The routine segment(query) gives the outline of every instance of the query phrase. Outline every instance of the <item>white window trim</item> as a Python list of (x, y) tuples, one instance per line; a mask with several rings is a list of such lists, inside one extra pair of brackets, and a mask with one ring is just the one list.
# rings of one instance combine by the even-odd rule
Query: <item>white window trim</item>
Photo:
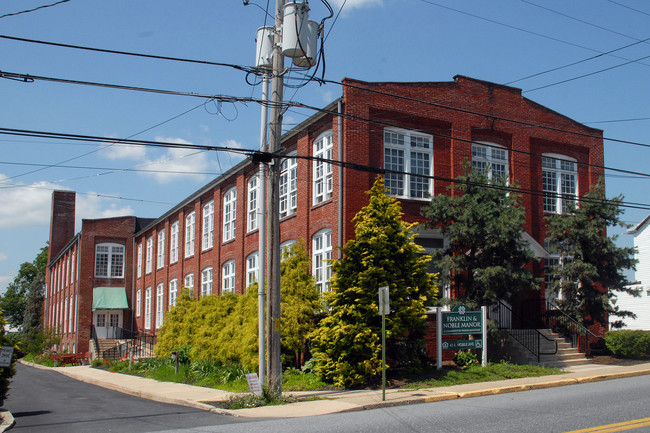
[(186, 274), (184, 278), (184, 286), (186, 289), (190, 289), (193, 293), (194, 285), (194, 274), (192, 273), (188, 273), (190, 274)]
[(143, 244), (141, 241), (138, 245), (137, 270), (137, 276), (139, 279), (142, 275), (143, 255)]
[[(397, 171), (398, 173), (389, 172), (385, 174), (385, 184), (390, 193), (396, 197), (405, 199), (420, 200), (429, 200), (429, 196), (433, 194), (433, 183), (431, 177), (433, 173), (433, 136), (419, 132), (398, 128), (391, 128), (384, 128), (383, 135), (384, 163), (384, 168)], [(425, 178), (413, 176), (412, 158), (414, 154), (421, 155), (425, 155), (428, 159), (428, 173), (419, 173)], [(388, 154), (387, 150), (401, 151), (403, 166), (397, 169), (389, 167), (387, 163)], [(428, 187), (423, 191), (424, 197), (418, 197), (412, 193), (412, 177), (422, 183), (426, 180)], [(387, 133), (404, 135), (404, 146), (392, 143), (387, 143), (386, 136)], [(427, 139), (428, 143), (428, 148), (412, 147), (411, 142), (411, 138)], [(392, 186), (392, 182), (397, 182), (401, 179), (402, 183), (402, 190), (400, 191)]]
[(169, 283), (169, 309), (171, 310), (172, 307), (176, 306), (176, 300), (178, 296), (178, 280), (176, 279), (172, 279)]
[(321, 230), (314, 235), (312, 239), (313, 253), (312, 252), (313, 272), (317, 286), (321, 294), (330, 290), (330, 280), (332, 272), (331, 268), (332, 250), (332, 231), (330, 228)]
[[(478, 141), (476, 142), (472, 142), (472, 166), (480, 171), (487, 176), (491, 183), (494, 179), (494, 165), (505, 165), (505, 172), (504, 176), (507, 184), (509, 181), (509, 148), (494, 143), (483, 141)], [(474, 152), (475, 148), (485, 149), (486, 153), (485, 157), (475, 155)], [(499, 159), (496, 154), (501, 151), (505, 152), (505, 160)], [(484, 163), (485, 167), (479, 167), (478, 163)]]
[(138, 289), (136, 293), (136, 317), (140, 317), (141, 316), (142, 304), (142, 290), (140, 289)]
[[(96, 245), (95, 252), (95, 277), (106, 278), (124, 278), (124, 266), (126, 257), (126, 248), (122, 245), (114, 243), (101, 243)], [(106, 272), (103, 274), (103, 269), (98, 272), (98, 260), (101, 255), (106, 257)], [(61, 275), (61, 284), (65, 285), (65, 274)], [(64, 266), (63, 271), (65, 272), (65, 263), (63, 263)], [(106, 251), (100, 251), (100, 249), (106, 249)], [(118, 260), (118, 264), (114, 262)]]
[(165, 264), (165, 233), (164, 229), (158, 233), (157, 256), (157, 269), (163, 268)]
[[(332, 164), (323, 161), (313, 160), (313, 204), (317, 205), (332, 198), (333, 190), (333, 173)], [(333, 160), (333, 136), (332, 129), (320, 135), (314, 142), (313, 147), (313, 156), (317, 158)]]
[(202, 250), (206, 250), (213, 247), (214, 241), (214, 201), (211, 201), (203, 206), (202, 223)]
[(145, 312), (144, 323), (144, 327), (147, 331), (151, 329), (151, 315), (152, 289), (151, 287), (147, 287), (145, 293), (145, 307), (144, 305)]
[(164, 300), (164, 283), (159, 283), (157, 287), (156, 304), (156, 329), (162, 328), (163, 322)]
[[(543, 200), (543, 209), (544, 213), (566, 213), (566, 205), (570, 202), (576, 203), (579, 189), (578, 180), (577, 160), (573, 158), (564, 155), (548, 153), (542, 155), (542, 178)], [(563, 176), (572, 175), (574, 190), (570, 193), (563, 192)], [(547, 173), (555, 173), (555, 187), (554, 191), (546, 189), (544, 179)], [(545, 167), (545, 160), (552, 161), (560, 165), (559, 169), (556, 164), (555, 168)], [(574, 170), (563, 169), (561, 166), (563, 162), (573, 164)], [(555, 208), (553, 209), (547, 209), (547, 203)]]
[(258, 229), (258, 225), (260, 208), (260, 203), (264, 198), (260, 197), (261, 187), (260, 189), (261, 179), (261, 173), (259, 172), (250, 177), (247, 183), (247, 231), (250, 232)]
[(284, 242), (280, 244), (281, 257), (281, 261), (285, 259), (288, 254), (291, 247), (297, 243), (296, 240), (289, 240)]
[(211, 295), (213, 290), (213, 267), (208, 267), (203, 269), (201, 273), (201, 297)]
[(179, 221), (175, 221), (171, 226), (170, 231), (170, 264), (178, 262), (179, 238), (179, 228), (180, 226)]
[(145, 269), (145, 274), (149, 274), (152, 272), (153, 254), (153, 236), (150, 236), (147, 240), (146, 246)]
[(222, 294), (229, 292), (230, 294), (235, 292), (236, 271), (235, 264), (235, 260), (229, 260), (223, 264), (222, 269)]
[(280, 219), (296, 213), (297, 209), (297, 159), (293, 157), (297, 152), (293, 152), (282, 160), (280, 178), (279, 205)]
[(192, 257), (194, 255), (195, 245), (195, 223), (196, 215), (195, 211), (193, 211), (186, 216), (185, 229), (185, 258)]
[(223, 242), (229, 241), (235, 238), (236, 234), (236, 217), (237, 195), (236, 187), (229, 189), (224, 196), (223, 219)]
[(258, 281), (259, 275), (259, 253), (260, 252), (256, 251), (247, 256), (246, 261), (246, 286), (248, 287)]

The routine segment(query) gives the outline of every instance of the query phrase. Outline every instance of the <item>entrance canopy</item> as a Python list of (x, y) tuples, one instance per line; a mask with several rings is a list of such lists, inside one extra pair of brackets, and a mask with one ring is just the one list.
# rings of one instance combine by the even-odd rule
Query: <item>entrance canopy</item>
[(129, 308), (126, 293), (125, 287), (95, 287), (93, 290), (93, 294), (92, 311), (103, 310), (125, 310)]

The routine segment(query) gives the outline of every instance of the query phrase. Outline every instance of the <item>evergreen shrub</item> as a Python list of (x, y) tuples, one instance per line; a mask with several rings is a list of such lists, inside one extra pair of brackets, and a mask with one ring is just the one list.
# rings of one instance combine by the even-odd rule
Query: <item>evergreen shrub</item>
[(612, 355), (619, 358), (640, 359), (645, 359), (650, 358), (650, 331), (634, 330), (619, 330), (615, 331), (610, 331), (605, 334), (605, 339), (606, 345)]

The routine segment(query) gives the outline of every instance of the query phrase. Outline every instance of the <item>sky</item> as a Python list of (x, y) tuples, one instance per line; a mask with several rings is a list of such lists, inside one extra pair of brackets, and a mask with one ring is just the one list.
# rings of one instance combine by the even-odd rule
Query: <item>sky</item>
[[(7, 37), (243, 66), (255, 64), (255, 30), (274, 21), (275, 1), (209, 0), (176, 1), (166, 0), (26, 0), (0, 3), (0, 72), (195, 94), (183, 96), (37, 80), (29, 82), (7, 78), (0, 80), (0, 128), (102, 137), (105, 142), (89, 142), (0, 134), (0, 294), (14, 278), (22, 262), (31, 262), (48, 240), (52, 190), (77, 191), (77, 232), (81, 219), (126, 215), (157, 217), (242, 159), (240, 153), (121, 145), (111, 141), (120, 138), (245, 149), (259, 149), (261, 106), (255, 102), (219, 103), (198, 96), (227, 95), (242, 98), (261, 98), (261, 86), (255, 77), (232, 67), (127, 56), (12, 40)], [(605, 131), (605, 166), (630, 172), (606, 171), (607, 197), (625, 196), (623, 221), (636, 225), (650, 213), (649, 179), (650, 143), (650, 79), (650, 4), (642, 0), (573, 0), (569, 2), (534, 0), (328, 0), (336, 16), (325, 21), (325, 79), (339, 81), (346, 77), (369, 81), (452, 81), (456, 74), (521, 88), (525, 97), (580, 122)], [(341, 86), (310, 81), (301, 87), (286, 87), (285, 99), (321, 108), (341, 96)], [(309, 117), (315, 111), (291, 109), (284, 116), (285, 131)], [(329, 15), (324, 1), (311, 0), (310, 20), (321, 21)], [(632, 246), (632, 237), (620, 228), (611, 230), (620, 246)], [(288, 71), (286, 83), (293, 85), (305, 83), (298, 71)]]

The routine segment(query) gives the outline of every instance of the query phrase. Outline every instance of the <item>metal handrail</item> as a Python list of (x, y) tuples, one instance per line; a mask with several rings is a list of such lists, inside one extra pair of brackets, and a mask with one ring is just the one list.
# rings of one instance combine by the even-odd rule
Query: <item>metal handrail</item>
[[(541, 355), (552, 355), (557, 353), (558, 349), (557, 341), (548, 337), (535, 328), (515, 328), (511, 325), (513, 316), (520, 322), (519, 316), (514, 313), (512, 309), (501, 301), (497, 305), (497, 316), (496, 320), (498, 328), (506, 330), (515, 340), (534, 355), (539, 363)], [(554, 350), (549, 352), (541, 351), (540, 337), (545, 339), (545, 340), (554, 344)], [(510, 314), (510, 321), (501, 320), (502, 310), (507, 310)], [(491, 308), (488, 315), (494, 311)]]
[(562, 317), (559, 321), (567, 332), (571, 334), (573, 346), (580, 348), (580, 336), (585, 336), (585, 348), (584, 352), (586, 355), (590, 355), (591, 349), (589, 342), (589, 338), (590, 336), (597, 340), (601, 340), (603, 338), (596, 335), (585, 326), (569, 315), (550, 300), (544, 298), (545, 304), (545, 323), (550, 327), (552, 327), (550, 314), (547, 314), (551, 311), (558, 313)]

